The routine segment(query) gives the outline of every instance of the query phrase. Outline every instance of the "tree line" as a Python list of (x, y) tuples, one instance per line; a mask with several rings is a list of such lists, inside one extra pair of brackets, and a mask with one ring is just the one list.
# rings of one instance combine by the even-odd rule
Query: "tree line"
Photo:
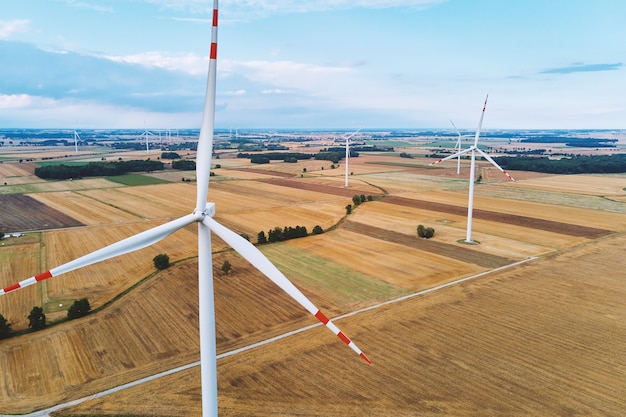
[(67, 165), (63, 164), (42, 166), (35, 169), (35, 175), (43, 179), (54, 179), (58, 180), (89, 177), (122, 175), (131, 172), (155, 171), (164, 169), (164, 165), (161, 161), (145, 160), (131, 160), (129, 161), (119, 161), (109, 162), (105, 161), (97, 162), (91, 162), (85, 165)]
[[(260, 231), (257, 236), (257, 243), (260, 244), (278, 242), (296, 238), (304, 237), (308, 236), (308, 232), (305, 226), (287, 227), (282, 228), (278, 226), (269, 230), (267, 234), (263, 231)], [(319, 234), (323, 233), (323, 229), (317, 224), (313, 229), (312, 234)]]
[[(46, 316), (42, 307), (36, 306), (30, 311), (28, 317), (29, 325), (28, 327), (34, 331), (44, 329), (47, 325), (47, 321)], [(75, 301), (70, 307), (67, 312), (67, 319), (71, 320), (85, 316), (91, 311), (91, 307), (87, 298), (83, 298)], [(4, 339), (9, 337), (12, 330), (11, 325), (4, 316), (0, 314), (0, 339)]]
[(626, 172), (626, 154), (617, 154), (615, 155), (579, 156), (574, 156), (570, 158), (554, 159), (550, 159), (546, 157), (511, 157), (503, 156), (495, 158), (500, 165), (505, 169), (510, 170), (518, 170), (560, 174), (610, 173), (621, 173)]

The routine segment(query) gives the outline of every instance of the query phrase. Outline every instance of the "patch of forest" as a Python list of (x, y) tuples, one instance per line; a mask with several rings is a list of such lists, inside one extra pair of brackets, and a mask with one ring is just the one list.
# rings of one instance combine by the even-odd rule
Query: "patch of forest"
[(517, 170), (561, 174), (613, 173), (621, 173), (626, 172), (626, 154), (618, 154), (614, 155), (574, 156), (570, 158), (550, 159), (546, 157), (515, 157), (503, 156), (494, 158), (504, 169), (511, 170)]
[(70, 179), (77, 179), (85, 177), (113, 176), (126, 174), (132, 172), (147, 172), (160, 170), (164, 170), (164, 165), (161, 161), (143, 160), (128, 160), (130, 161), (101, 162), (93, 162), (83, 165), (64, 165), (66, 164), (43, 166), (35, 168), (35, 175), (43, 179), (53, 179), (57, 180)]

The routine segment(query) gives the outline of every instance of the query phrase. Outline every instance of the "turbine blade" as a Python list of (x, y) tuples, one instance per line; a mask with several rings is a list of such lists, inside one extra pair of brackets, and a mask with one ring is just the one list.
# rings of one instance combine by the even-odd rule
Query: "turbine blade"
[(505, 170), (492, 158), (486, 153), (483, 151), (477, 148), (477, 151), (486, 159), (493, 165), (509, 178), (511, 181), (515, 182), (515, 179)]
[(467, 153), (471, 151), (474, 147), (471, 147), (464, 150), (453, 154), (444, 158), (438, 160), (429, 164), (429, 166), (435, 165), (445, 161), (453, 158), (458, 157)]
[(196, 161), (197, 192), (196, 209), (199, 213), (205, 210), (207, 200), (213, 145), (215, 110), (216, 84), (217, 58), (217, 40), (218, 14), (217, 1), (214, 1), (211, 47), (206, 94), (198, 145)]
[(363, 352), (330, 320), (292, 283), (253, 245), (248, 241), (232, 231), (223, 226), (213, 219), (209, 217), (205, 217), (203, 223), (207, 226), (217, 235), (246, 259), (254, 266), (294, 299), (328, 328), (353, 350), (367, 362), (372, 363)]
[(358, 129), (345, 138), (346, 142), (347, 141), (358, 133), (361, 129), (360, 127), (359, 129)]
[(481, 115), (476, 133), (475, 134), (475, 139), (474, 146), (477, 147), (478, 143), (478, 138), (479, 138), (485, 112), (488, 98), (488, 94), (487, 93), (485, 100)]
[(183, 227), (195, 221), (195, 217), (191, 214), (164, 224), (117, 242), (59, 266), (4, 288), (0, 290), (0, 296), (10, 292), (65, 273), (111, 258), (141, 249), (159, 241)]

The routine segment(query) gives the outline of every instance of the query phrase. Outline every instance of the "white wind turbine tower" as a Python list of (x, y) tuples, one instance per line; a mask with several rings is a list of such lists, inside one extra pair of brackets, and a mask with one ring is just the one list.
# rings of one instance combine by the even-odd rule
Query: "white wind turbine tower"
[(346, 151), (345, 160), (346, 158), (345, 167), (345, 187), (347, 188), (349, 185), (348, 181), (349, 171), (349, 140), (358, 133), (361, 129), (362, 128), (360, 128), (356, 130), (356, 131), (349, 135), (345, 138), (346, 144)]
[(75, 153), (78, 153), (78, 140), (81, 138), (75, 128), (73, 134), (75, 145)]
[[(461, 146), (462, 148), (461, 142), (462, 136), (461, 134), (456, 127), (453, 121), (451, 119), (450, 121), (458, 135), (458, 139), (456, 144), (454, 148), (455, 149), (457, 153), (461, 151)], [(459, 153), (457, 160), (457, 175), (461, 174), (460, 173), (460, 160), (461, 156)]]
[(454, 154), (434, 162), (428, 165), (434, 165), (442, 162), (465, 154), (471, 152), (471, 163), (469, 185), (468, 214), (466, 238), (465, 243), (475, 243), (472, 239), (472, 224), (473, 206), (476, 164), (476, 153), (478, 153), (487, 160), (504, 174), (512, 181), (516, 181), (502, 168), (485, 152), (478, 148), (478, 141), (487, 103), (488, 96), (487, 94), (484, 104), (477, 130), (475, 134), (474, 144), (466, 150), (460, 151)]
[(253, 245), (241, 236), (223, 226), (211, 217), (216, 213), (214, 204), (207, 201), (208, 194), (214, 130), (216, 75), (217, 63), (217, 41), (218, 1), (214, 0), (212, 35), (206, 96), (198, 144), (197, 161), (197, 192), (196, 205), (193, 212), (180, 218), (140, 233), (54, 268), (4, 288), (0, 290), (0, 296), (10, 292), (80, 268), (152, 245), (178, 230), (194, 222), (198, 224), (199, 318), (202, 397), (202, 413), (204, 417), (217, 416), (217, 386), (215, 320), (211, 244), (211, 231), (222, 239), (320, 321), (361, 357), (370, 364), (368, 357), (342, 332)]
[(149, 154), (149, 136), (154, 136), (154, 134), (148, 130), (144, 122), (144, 131), (141, 136), (143, 136), (145, 137), (146, 149), (146, 153)]

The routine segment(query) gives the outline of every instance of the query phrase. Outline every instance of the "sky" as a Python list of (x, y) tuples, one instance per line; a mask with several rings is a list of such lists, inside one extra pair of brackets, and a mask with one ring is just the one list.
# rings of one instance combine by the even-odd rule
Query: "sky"
[[(490, 129), (626, 129), (626, 1), (616, 0), (222, 0), (219, 10), (216, 128), (303, 129), (452, 128), (450, 120), (461, 129), (475, 130), (487, 93), (489, 97), (483, 128)], [(213, 1), (197, 0), (0, 0), (0, 128), (105, 128), (166, 129), (199, 128), (206, 86)]]

